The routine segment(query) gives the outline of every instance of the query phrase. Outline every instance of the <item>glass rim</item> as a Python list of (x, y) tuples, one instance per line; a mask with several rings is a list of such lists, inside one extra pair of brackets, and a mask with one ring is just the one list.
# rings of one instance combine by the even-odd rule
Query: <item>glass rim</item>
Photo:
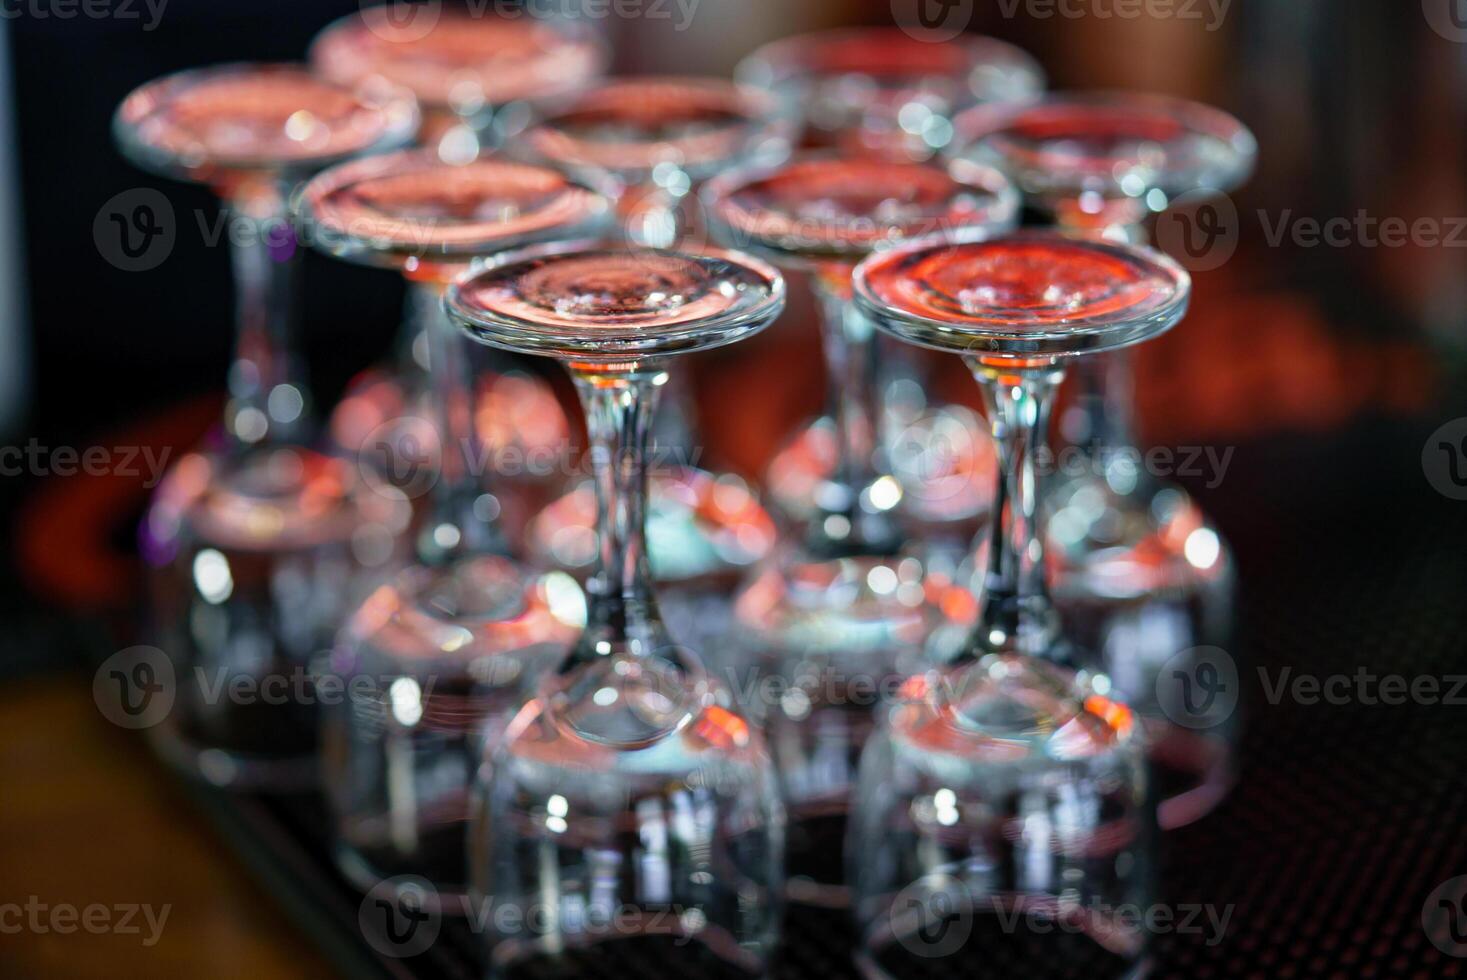
[[(514, 250), (478, 260), (449, 286), (443, 298), (446, 312), (478, 342), (519, 353), (587, 363), (623, 364), (717, 348), (764, 330), (784, 310), (787, 282), (779, 271), (759, 258), (733, 250), (709, 248), (694, 252), (669, 249), (628, 249), (602, 245), (589, 249), (578, 243), (553, 243)], [(727, 310), (719, 314), (648, 329), (640, 326), (618, 327), (612, 324), (590, 336), (579, 327), (555, 327), (507, 314), (493, 313), (464, 299), (464, 294), (478, 279), (516, 265), (593, 256), (635, 256), (639, 254), (727, 262), (755, 274), (765, 285), (767, 294), (747, 308)]]
[[(736, 218), (735, 213), (757, 222), (757, 213), (734, 206), (732, 197), (753, 182), (773, 177), (796, 166), (827, 163), (936, 170), (946, 173), (954, 182), (989, 194), (994, 199), (979, 217), (953, 226), (952, 231), (982, 229), (993, 235), (1013, 228), (1018, 220), (1022, 197), (1009, 179), (997, 168), (973, 161), (894, 161), (860, 156), (836, 150), (800, 151), (781, 162), (760, 161), (723, 172), (705, 183), (698, 194), (712, 233), (733, 247), (788, 264), (799, 265), (839, 260), (855, 265), (868, 256), (909, 242), (933, 238), (939, 233), (933, 230), (871, 238), (858, 242), (839, 238), (836, 222), (821, 222), (814, 235), (802, 236), (797, 230), (784, 234), (767, 234)], [(928, 218), (915, 221), (914, 225), (938, 228), (943, 218)], [(893, 223), (882, 223), (873, 218), (868, 223), (890, 228)]]
[[(305, 63), (233, 61), (185, 69), (153, 78), (132, 89), (113, 112), (111, 126), (114, 140), (124, 156), (136, 166), (159, 175), (197, 183), (209, 182), (201, 173), (213, 172), (280, 175), (307, 172), (360, 156), (398, 149), (408, 144), (416, 134), (422, 116), (418, 102), (410, 91), (377, 78), (356, 86), (344, 86), (316, 76)], [(138, 127), (154, 110), (140, 108), (139, 104), (212, 79), (273, 73), (297, 73), (320, 85), (355, 98), (361, 107), (383, 112), (387, 117), (381, 133), (370, 142), (315, 155), (305, 154), (283, 158), (249, 154), (194, 157), (183, 151), (165, 148), (142, 138)], [(375, 103), (363, 99), (367, 94), (376, 96)]]
[[(671, 73), (616, 76), (601, 79), (579, 90), (574, 96), (534, 115), (518, 139), (516, 154), (570, 171), (599, 171), (629, 187), (641, 186), (654, 177), (659, 167), (671, 165), (695, 181), (705, 180), (748, 158), (787, 157), (794, 138), (794, 122), (771, 92), (721, 76)], [(730, 151), (713, 155), (688, 157), (676, 139), (594, 141), (566, 135), (557, 131), (557, 122), (615, 96), (619, 92), (679, 87), (726, 99), (745, 119), (731, 128), (742, 133), (729, 139)], [(547, 136), (565, 145), (546, 147)], [(621, 160), (610, 159), (615, 152), (625, 155)]]
[[(925, 45), (927, 50), (937, 47), (963, 51), (971, 57), (963, 73), (964, 77), (985, 64), (1010, 70), (1014, 78), (1024, 78), (1027, 88), (1036, 94), (1044, 90), (1047, 79), (1040, 62), (1021, 47), (990, 36), (968, 32), (940, 41), (918, 39), (900, 26), (853, 26), (809, 31), (778, 38), (761, 45), (739, 62), (734, 71), (736, 81), (762, 88), (786, 85), (798, 79), (830, 78), (864, 74), (860, 71), (811, 71), (810, 54), (821, 46), (861, 40), (892, 40), (904, 45), (914, 43)], [(958, 77), (947, 72), (932, 71), (925, 77)]]
[[(436, 150), (420, 148), (364, 157), (329, 167), (298, 188), (292, 198), (292, 210), (306, 231), (312, 231), (311, 244), (327, 254), (359, 264), (400, 269), (413, 258), (468, 262), (480, 257), (551, 242), (587, 242), (603, 234), (615, 219), (616, 188), (598, 185), (583, 175), (573, 175), (555, 168), (488, 154), (460, 164), (443, 161)], [(509, 234), (493, 234), (494, 221), (478, 222), (486, 233), (461, 240), (430, 241), (427, 235), (412, 233), (432, 226), (432, 219), (400, 219), (401, 235), (391, 230), (393, 219), (382, 217), (383, 226), (374, 233), (353, 231), (349, 222), (346, 227), (336, 226), (320, 212), (319, 201), (324, 196), (357, 182), (436, 170), (484, 166), (540, 172), (564, 180), (567, 191), (582, 197), (587, 205), (580, 214), (568, 213), (558, 221), (530, 226)]]
[[(611, 63), (612, 53), (610, 44), (590, 26), (570, 18), (547, 18), (525, 13), (516, 18), (505, 17), (501, 8), (490, 6), (494, 19), (510, 24), (525, 19), (567, 36), (573, 42), (585, 45), (593, 54), (592, 64), (585, 76), (575, 76), (550, 89), (538, 89), (531, 93), (517, 95), (497, 102), (485, 101), (486, 108), (496, 108), (522, 102), (530, 105), (553, 104), (557, 100), (571, 97), (605, 74)], [(307, 47), (306, 63), (313, 74), (335, 84), (345, 84), (326, 73), (320, 65), (320, 46), (356, 25), (371, 31), (364, 18), (368, 12), (384, 10), (393, 5), (391, 0), (385, 3), (368, 6), (330, 21), (313, 35)], [(443, 103), (413, 91), (424, 110), (448, 110), (460, 115), (450, 101)], [(467, 10), (443, 9), (437, 17), (470, 20), (488, 19), (489, 15), (474, 15)], [(402, 87), (412, 90), (410, 86), (398, 83)]]
[[(882, 331), (923, 348), (980, 357), (1061, 359), (1111, 351), (1147, 341), (1173, 328), (1185, 315), (1190, 305), (1191, 277), (1184, 267), (1168, 256), (1150, 247), (1104, 241), (1083, 235), (1049, 230), (1033, 230), (998, 236), (963, 234), (935, 237), (871, 256), (857, 267), (853, 275), (855, 304)], [(1007, 328), (996, 322), (977, 327), (946, 319), (927, 316), (890, 305), (870, 287), (870, 274), (882, 264), (900, 262), (919, 254), (977, 244), (1005, 242), (1061, 242), (1132, 261), (1140, 260), (1171, 281), (1173, 288), (1161, 303), (1128, 316), (1124, 311), (1069, 320), (1064, 330)]]
[[(1227, 111), (1205, 103), (1163, 93), (1118, 89), (1091, 91), (1066, 91), (1049, 93), (1032, 102), (1017, 104), (985, 104), (968, 107), (953, 117), (954, 139), (945, 154), (954, 158), (985, 158), (1004, 170), (1005, 152), (991, 144), (1003, 138), (1005, 127), (1026, 114), (1069, 108), (1085, 110), (1105, 109), (1122, 110), (1181, 125), (1184, 137), (1200, 137), (1215, 140), (1234, 154), (1232, 167), (1218, 167), (1202, 186), (1177, 186), (1182, 180), (1168, 180), (1165, 173), (1160, 174), (1154, 184), (1170, 194), (1198, 190), (1231, 191), (1246, 181), (1255, 168), (1259, 151), (1257, 139), (1247, 125)], [(1043, 168), (1024, 167), (1025, 172), (1036, 171), (1036, 182), (1050, 184), (1054, 178), (1042, 173)], [(1010, 176), (1021, 183), (1027, 182), (1011, 171)]]

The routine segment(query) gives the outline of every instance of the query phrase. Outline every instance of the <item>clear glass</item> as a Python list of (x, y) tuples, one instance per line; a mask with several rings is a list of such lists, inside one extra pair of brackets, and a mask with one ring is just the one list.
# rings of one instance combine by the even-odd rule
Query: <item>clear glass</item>
[[(586, 24), (558, 17), (502, 16), (494, 10), (471, 12), (427, 7), (397, 11), (388, 6), (366, 8), (328, 25), (312, 42), (310, 59), (314, 73), (344, 85), (378, 75), (415, 92), (424, 111), (419, 143), (435, 150), (442, 162), (465, 163), (504, 144), (523, 130), (536, 108), (557, 105), (604, 73), (610, 52)], [(545, 381), (502, 355), (476, 372), (479, 452), (485, 458), (506, 460), (498, 479), (499, 519), (513, 541), (523, 540), (526, 521), (561, 489), (570, 426), (557, 396)], [(380, 439), (395, 443), (414, 437), (411, 421), (429, 413), (428, 373), (429, 339), (410, 300), (392, 360), (369, 368), (353, 379), (331, 416), (330, 434), (338, 449), (373, 464), (380, 461), (369, 446)], [(374, 477), (392, 482), (401, 477), (379, 466)]]
[[(722, 175), (704, 188), (710, 225), (724, 243), (755, 249), (787, 267), (810, 272), (823, 313), (826, 383), (836, 445), (834, 466), (814, 489), (810, 518), (742, 588), (734, 604), (741, 657), (727, 665), (733, 674), (753, 668), (779, 683), (777, 699), (751, 706), (762, 714), (778, 763), (790, 814), (789, 895), (796, 900), (840, 906), (848, 897), (833, 840), (841, 839), (859, 752), (894, 681), (921, 668), (932, 632), (943, 622), (947, 588), (926, 576), (920, 543), (908, 539), (899, 516), (905, 489), (892, 473), (879, 437), (880, 413), (875, 330), (850, 303), (850, 271), (867, 253), (938, 232), (998, 233), (1014, 225), (1018, 196), (996, 171), (964, 165), (950, 167), (814, 154), (774, 168), (754, 168)], [(767, 690), (737, 680), (739, 690)]]
[(285, 200), (298, 179), (331, 162), (405, 144), (418, 123), (411, 95), (379, 83), (350, 88), (320, 82), (299, 66), (239, 64), (179, 73), (145, 85), (125, 98), (114, 119), (114, 133), (124, 153), (137, 164), (157, 173), (211, 185), (225, 202), (234, 261), (237, 309), (236, 343), (221, 445), (182, 458), (157, 490), (142, 528), (143, 551), (149, 563), (155, 625), (178, 678), (177, 702), (165, 722), (150, 731), (161, 753), (182, 769), (220, 786), (307, 787), (316, 779), (316, 670), (365, 570), (386, 568), (394, 560), (393, 541), (408, 524), (406, 502), (370, 492), (350, 463), (314, 452), (302, 442), (311, 434), (310, 398), (294, 346), (298, 248)]
[[(725, 169), (755, 160), (779, 160), (788, 154), (789, 126), (768, 97), (715, 78), (650, 77), (615, 80), (598, 86), (560, 110), (545, 114), (512, 151), (579, 172), (611, 173), (625, 188), (620, 201), (622, 235), (633, 247), (673, 247), (705, 235), (692, 192), (699, 182)], [(688, 388), (675, 377), (665, 395), (656, 433), (648, 516), (653, 573), (663, 588), (664, 608), (678, 635), (705, 649), (726, 633), (731, 621), (728, 597), (741, 575), (773, 548), (776, 528), (747, 482), (736, 474), (711, 470), (702, 463), (695, 406)], [(527, 550), (534, 558), (584, 577), (594, 565), (594, 492), (587, 480), (541, 511), (528, 530)]]
[(612, 944), (627, 956), (651, 956), (677, 976), (756, 977), (766, 973), (779, 922), (784, 821), (771, 760), (759, 730), (740, 714), (727, 690), (705, 671), (695, 653), (675, 643), (658, 610), (645, 538), (647, 453), (655, 395), (667, 381), (666, 358), (735, 341), (765, 327), (783, 308), (784, 284), (774, 269), (735, 253), (601, 252), (514, 255), (456, 284), (447, 301), (453, 317), (481, 341), (567, 361), (586, 411), (598, 504), (598, 568), (588, 584), (587, 628), (559, 669), (548, 675), (479, 771), (470, 837), (475, 910), (488, 922), (491, 976), (583, 976)]
[(1039, 475), (1034, 461), (1065, 357), (1150, 338), (1169, 328), (1184, 314), (1190, 281), (1180, 267), (1156, 254), (1033, 234), (992, 241), (920, 245), (868, 261), (856, 272), (857, 303), (883, 328), (904, 339), (964, 355), (982, 390), (1001, 469), (977, 626), (962, 652), (947, 664), (910, 678), (863, 754), (847, 850), (859, 935), (857, 964), (867, 977), (923, 976), (937, 957), (975, 976), (1052, 975), (1139, 977), (1147, 967), (1143, 924), (1125, 910), (1146, 906), (1149, 895), (1152, 815), (1141, 743), (1131, 709), (1108, 697), (1109, 678), (1069, 670), (1070, 654), (1047, 591), (1042, 540), (1038, 532)]
[[(913, 37), (900, 28), (855, 28), (819, 32), (778, 40), (752, 53), (735, 70), (740, 82), (772, 92), (802, 125), (802, 145), (901, 161), (926, 161), (949, 145), (954, 114), (975, 104), (1030, 102), (1045, 88), (1039, 65), (1021, 50), (989, 38), (966, 34), (944, 41)], [(878, 433), (891, 468), (903, 480), (902, 520), (924, 539), (941, 540), (957, 559), (988, 515), (995, 463), (985, 424), (970, 410), (928, 398), (929, 361), (920, 351), (878, 338), (881, 399)], [(813, 516), (814, 490), (828, 479), (839, 459), (833, 407), (806, 426), (778, 451), (765, 474), (764, 487), (771, 504), (786, 518), (802, 524)]]
[[(1223, 538), (1186, 491), (1144, 471), (1135, 433), (1132, 363), (1127, 351), (1079, 364), (1076, 399), (1060, 423), (1061, 432), (1084, 453), (1074, 471), (1056, 483), (1045, 503), (1048, 550), (1056, 568), (1055, 596), (1078, 647), (1115, 679), (1120, 693), (1143, 717), (1160, 791), (1160, 823), (1170, 830), (1205, 816), (1222, 799), (1232, 781), (1236, 721), (1186, 728), (1167, 719), (1157, 695), (1163, 670), (1187, 669), (1176, 659), (1197, 648), (1230, 646), (1234, 582), (1233, 559)], [(1057, 95), (1025, 108), (976, 108), (957, 121), (965, 156), (998, 165), (1065, 231), (1126, 242), (1146, 242), (1145, 219), (1186, 195), (1230, 191), (1245, 180), (1257, 159), (1254, 137), (1237, 119), (1209, 107), (1171, 98), (1130, 93)]]
[(1044, 89), (1045, 79), (1039, 64), (1022, 50), (990, 38), (967, 34), (945, 41), (917, 38), (899, 27), (840, 29), (784, 38), (760, 48), (740, 63), (734, 75), (740, 83), (773, 92), (803, 124), (803, 145), (902, 160), (928, 160), (952, 140), (954, 114), (976, 104), (1034, 101)]
[[(593, 237), (612, 218), (609, 198), (552, 170), (492, 159), (446, 164), (435, 151), (423, 150), (369, 158), (325, 171), (302, 189), (298, 206), (319, 247), (344, 259), (402, 270), (408, 277), (428, 346), (434, 423), (426, 429), (441, 459), (419, 541), (419, 562), (376, 590), (346, 623), (331, 657), (349, 696), (325, 717), (323, 773), (336, 822), (338, 864), (364, 890), (404, 873), (429, 880), (442, 911), (464, 912), (466, 827), (470, 781), (480, 756), (498, 737), (543, 670), (562, 658), (585, 621), (580, 588), (564, 573), (539, 574), (506, 558), (499, 499), (474, 465), (475, 411), (467, 340), (443, 311), (442, 290), (472, 255), (499, 253), (529, 243)], [(413, 459), (408, 447), (388, 445), (395, 464)]]

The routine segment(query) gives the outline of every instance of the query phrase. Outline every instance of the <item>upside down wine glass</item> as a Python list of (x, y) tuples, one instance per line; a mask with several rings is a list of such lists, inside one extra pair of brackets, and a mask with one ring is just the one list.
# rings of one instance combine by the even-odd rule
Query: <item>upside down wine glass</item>
[[(1080, 451), (1080, 467), (1068, 467), (1044, 503), (1048, 552), (1055, 567), (1055, 597), (1076, 643), (1099, 662), (1143, 719), (1159, 788), (1159, 820), (1164, 829), (1185, 825), (1208, 813), (1224, 795), (1233, 778), (1234, 719), (1189, 712), (1190, 699), (1168, 696), (1168, 684), (1207, 668), (1199, 648), (1228, 646), (1232, 618), (1233, 562), (1223, 539), (1185, 490), (1144, 471), (1135, 438), (1133, 381), (1130, 352), (1121, 351), (1081, 364), (1075, 408), (1061, 419), (1061, 429)], [(990, 163), (1007, 172), (1034, 205), (1052, 215), (1059, 227), (1074, 233), (1136, 243), (1146, 241), (1143, 221), (1184, 195), (1227, 192), (1247, 178), (1256, 157), (1255, 139), (1237, 119), (1210, 107), (1166, 97), (1118, 93), (1059, 95), (1027, 107), (979, 107), (959, 117), (959, 138), (965, 157)]]
[(296, 786), (314, 782), (316, 721), (311, 686), (312, 657), (327, 647), (345, 609), (355, 571), (388, 564), (394, 537), (409, 523), (405, 502), (367, 491), (351, 463), (309, 450), (310, 401), (295, 343), (294, 305), (298, 251), (286, 203), (294, 183), (323, 166), (360, 154), (403, 146), (415, 132), (418, 115), (411, 94), (378, 81), (347, 88), (319, 81), (298, 66), (237, 64), (170, 75), (131, 92), (116, 112), (113, 131), (126, 156), (153, 172), (210, 185), (222, 197), (231, 224), (238, 322), (221, 446), (181, 458), (157, 491), (143, 526), (144, 553), (154, 571), (154, 611), (178, 681), (176, 703), (164, 723), (150, 731), (164, 756), (185, 770), (220, 785)]
[(857, 262), (873, 252), (944, 230), (994, 234), (1014, 227), (1018, 196), (998, 171), (961, 163), (952, 167), (833, 155), (809, 155), (780, 166), (731, 172), (712, 180), (704, 189), (710, 225), (724, 244), (754, 250), (782, 267), (808, 272), (822, 307), (828, 406), (838, 437), (837, 461), (814, 494), (814, 508), (802, 540), (787, 541), (737, 595), (734, 614), (741, 645), (764, 675), (780, 678), (783, 692), (775, 704), (760, 705), (790, 811), (789, 894), (794, 899), (838, 906), (847, 898), (838, 854), (855, 767), (889, 681), (919, 670), (932, 632), (944, 621), (944, 604), (953, 598), (939, 581), (927, 578), (919, 548), (913, 550), (898, 518), (904, 487), (891, 473), (879, 437), (879, 403), (875, 333), (869, 321), (851, 308), (851, 273)]
[[(418, 140), (446, 163), (465, 163), (497, 147), (523, 129), (534, 111), (567, 99), (605, 69), (609, 51), (584, 24), (561, 18), (509, 17), (492, 10), (471, 14), (427, 5), (370, 7), (328, 25), (312, 43), (310, 57), (313, 72), (335, 83), (353, 85), (376, 75), (415, 92), (425, 118)], [(553, 492), (547, 462), (560, 456), (569, 438), (569, 424), (554, 392), (543, 380), (505, 363), (479, 373), (476, 435), (485, 454), (519, 462), (499, 480), (497, 499), (506, 512), (500, 520), (517, 539), (525, 523)], [(331, 417), (330, 432), (337, 445), (352, 454), (379, 437), (394, 443), (413, 436), (410, 420), (432, 408), (427, 385), (430, 338), (420, 328), (425, 321), (410, 298), (393, 365), (372, 367), (355, 377)], [(384, 469), (379, 476), (396, 478)]]
[(653, 404), (672, 356), (729, 344), (766, 327), (784, 307), (784, 283), (775, 269), (735, 253), (686, 254), (660, 250), (511, 254), (455, 284), (446, 301), (451, 314), (480, 341), (518, 351), (555, 357), (568, 365), (586, 411), (597, 492), (598, 566), (588, 585), (587, 627), (566, 660), (547, 676), (479, 771), (470, 834), (472, 883), (476, 900), (521, 910), (524, 916), (489, 916), (491, 975), (580, 977), (595, 972), (600, 946), (643, 952), (679, 977), (762, 976), (777, 932), (784, 823), (772, 765), (759, 730), (742, 717), (728, 692), (703, 669), (696, 654), (675, 644), (659, 613), (645, 542), (646, 457)]
[(345, 679), (352, 696), (340, 709), (327, 713), (323, 740), (324, 776), (336, 821), (338, 865), (363, 890), (403, 874), (424, 877), (434, 885), (433, 898), (453, 911), (462, 910), (468, 789), (484, 743), (493, 743), (535, 678), (568, 649), (585, 617), (579, 588), (565, 573), (537, 574), (506, 558), (504, 536), (495, 530), (500, 507), (473, 463), (476, 447), (472, 379), (464, 337), (442, 310), (442, 291), (474, 258), (536, 243), (594, 239), (610, 221), (610, 199), (552, 170), (491, 159), (445, 164), (432, 149), (362, 159), (323, 172), (303, 188), (297, 206), (322, 250), (351, 261), (400, 270), (408, 280), (430, 349), (430, 393), (435, 404), (434, 422), (417, 436), (426, 446), (437, 440), (439, 460), (421, 554), (430, 558), (375, 590), (347, 621), (332, 655), (332, 671)]
[[(669, 247), (700, 232), (685, 206), (695, 185), (723, 169), (753, 160), (782, 159), (788, 152), (787, 130), (768, 97), (714, 78), (647, 77), (615, 80), (591, 90), (568, 107), (537, 122), (520, 142), (520, 152), (571, 171), (612, 174), (626, 189), (619, 205), (623, 232), (633, 246)], [(658, 459), (650, 475), (649, 540), (653, 573), (664, 588), (664, 607), (677, 632), (699, 647), (720, 634), (727, 623), (727, 596), (742, 572), (769, 552), (774, 542), (774, 525), (744, 481), (735, 475), (710, 472), (698, 464), (695, 411), (686, 386), (673, 381), (654, 438)], [(557, 567), (584, 572), (594, 560), (594, 494), (589, 480), (546, 508), (530, 526), (528, 553)]]
[[(763, 46), (739, 64), (735, 77), (745, 84), (770, 91), (803, 126), (803, 145), (905, 162), (929, 160), (952, 141), (954, 114), (975, 104), (1032, 102), (1044, 90), (1044, 75), (1035, 61), (1021, 50), (994, 39), (967, 34), (939, 42), (917, 38), (896, 27), (842, 29), (795, 36)], [(903, 511), (925, 534), (951, 538), (955, 550), (968, 543), (987, 510), (993, 469), (992, 452), (981, 419), (966, 407), (930, 403), (920, 352), (895, 344), (883, 359), (880, 431), (890, 465), (907, 490)], [(775, 455), (764, 480), (771, 504), (795, 522), (807, 521), (815, 510), (815, 489), (828, 478), (839, 457), (835, 418), (828, 414), (807, 425)]]
[(1055, 611), (1046, 593), (1043, 550), (1036, 526), (1038, 490), (1034, 453), (1066, 360), (1138, 343), (1170, 329), (1186, 312), (1191, 280), (1175, 262), (1147, 250), (1041, 234), (1023, 234), (984, 242), (939, 240), (875, 256), (855, 272), (857, 304), (880, 328), (908, 342), (963, 355), (982, 389), (1002, 470), (978, 624), (963, 653), (948, 665), (910, 678), (863, 754), (848, 849), (863, 973), (873, 977), (925, 975), (936, 956), (960, 955), (970, 976), (1136, 976), (1144, 966), (1144, 932), (1127, 907), (1145, 907), (1150, 813), (1142, 751), (1130, 709), (1107, 697), (1108, 678), (1071, 672)]

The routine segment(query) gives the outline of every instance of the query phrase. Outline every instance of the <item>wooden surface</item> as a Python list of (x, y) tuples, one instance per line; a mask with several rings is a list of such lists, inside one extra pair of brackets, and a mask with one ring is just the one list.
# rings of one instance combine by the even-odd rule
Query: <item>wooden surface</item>
[[(139, 735), (109, 725), (92, 704), (89, 677), (70, 675), (6, 683), (0, 702), (0, 974), (5, 978), (136, 977), (159, 978), (325, 978), (332, 970), (262, 892), (153, 758)], [(103, 916), (120, 925), (127, 906), (152, 906), (156, 930), (140, 909), (130, 917), (136, 933), (100, 929)]]

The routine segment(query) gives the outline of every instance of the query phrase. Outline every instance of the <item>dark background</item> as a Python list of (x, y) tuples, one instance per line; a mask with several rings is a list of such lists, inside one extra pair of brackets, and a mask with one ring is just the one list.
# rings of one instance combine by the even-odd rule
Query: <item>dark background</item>
[[(1238, 549), (1248, 662), (1329, 674), (1358, 666), (1442, 676), (1467, 664), (1463, 507), (1434, 489), (1425, 471), (1439, 426), (1467, 414), (1467, 228), (1456, 246), (1273, 245), (1265, 231), (1280, 220), (1369, 217), (1436, 220), (1448, 232), (1467, 212), (1467, 48), (1434, 32), (1419, 0), (1234, 0), (1219, 31), (1177, 19), (1035, 18), (1031, 3), (1010, 19), (996, 0), (975, 0), (972, 28), (1022, 45), (1043, 63), (1054, 88), (1142, 88), (1199, 98), (1233, 111), (1257, 132), (1263, 155), (1253, 181), (1237, 195), (1239, 251), (1222, 268), (1197, 275), (1193, 312), (1180, 329), (1139, 352), (1139, 405), (1147, 442), (1236, 449), (1231, 471), (1216, 489), (1190, 485)], [(320, 0), (171, 0), (153, 31), (140, 20), (8, 16), (21, 226), (17, 239), (28, 313), (7, 329), (26, 340), (22, 413), (0, 421), (0, 445), (154, 445), (182, 453), (216, 418), (232, 333), (228, 251), (204, 244), (194, 215), (213, 220), (217, 207), (206, 191), (145, 176), (121, 160), (110, 141), (110, 114), (127, 90), (169, 71), (226, 60), (300, 59), (317, 29), (358, 5)], [(1466, 708), (1352, 709), (1269, 707), (1252, 681), (1244, 781), (1225, 808), (1172, 843), (1186, 859), (1169, 871), (1206, 900), (1254, 902), (1228, 955), (1197, 954), (1218, 976), (1353, 975), (1374, 954), (1382, 975), (1445, 976), (1419, 931), (1420, 902), (1436, 883), (1467, 870), (1461, 835)], [(31, 476), (0, 478), (0, 675), (48, 676), (134, 642), (139, 583), (132, 538), (147, 491), (135, 479)], [(819, 354), (808, 310), (797, 303), (779, 325), (752, 343), (694, 360), (704, 427), (712, 456), (756, 476), (781, 435), (819, 406)], [(686, 34), (649, 21), (610, 21), (619, 71), (725, 72), (762, 41), (836, 24), (891, 23), (888, 0), (702, 0)], [(318, 405), (327, 409), (351, 375), (385, 355), (402, 311), (398, 277), (307, 255), (305, 331)], [(150, 272), (122, 272), (102, 257), (92, 225), (110, 197), (133, 188), (161, 189), (178, 215), (178, 239), (167, 261)], [(92, 722), (84, 712), (56, 721), (0, 694), (0, 712), (38, 725)], [(977, 404), (971, 383), (948, 364), (935, 380), (946, 398)]]

